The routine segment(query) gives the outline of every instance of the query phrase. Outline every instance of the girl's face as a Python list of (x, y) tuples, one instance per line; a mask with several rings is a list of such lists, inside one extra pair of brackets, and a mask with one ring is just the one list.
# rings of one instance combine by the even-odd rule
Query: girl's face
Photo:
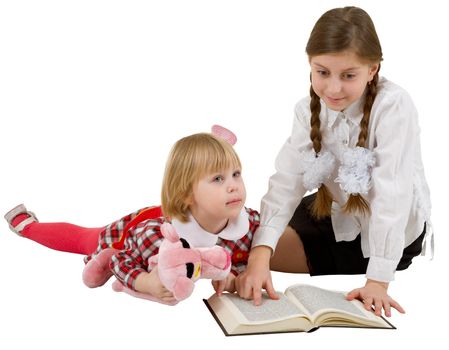
[(345, 51), (340, 53), (328, 54), (320, 55), (311, 57), (309, 61), (311, 68), (311, 73), (312, 87), (316, 94), (324, 101), (328, 108), (341, 112), (362, 96), (368, 83), (372, 80), (380, 65), (362, 62), (354, 52), (350, 51)]
[(231, 168), (215, 173), (209, 174), (200, 179), (193, 187), (193, 194), (189, 201), (190, 211), (202, 228), (211, 233), (217, 233), (223, 229), (229, 219), (237, 218), (246, 200), (246, 191), (240, 169), (235, 169)]

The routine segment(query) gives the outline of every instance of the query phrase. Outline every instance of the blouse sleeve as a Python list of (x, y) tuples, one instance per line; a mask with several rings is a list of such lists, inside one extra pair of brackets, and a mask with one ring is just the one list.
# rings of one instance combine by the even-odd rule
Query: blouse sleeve
[(301, 109), (301, 102), (296, 105), (291, 136), (287, 140), (281, 149), (275, 161), (275, 165), (276, 173), (269, 178), (269, 189), (261, 201), (261, 224), (254, 238), (252, 246), (256, 246), (265, 245), (270, 247), (274, 250), (280, 237), (300, 202), (306, 191), (303, 185), (302, 176), (299, 169), (299, 162), (300, 153), (310, 145), (310, 122), (306, 117), (307, 114)]
[(394, 273), (401, 258), (404, 247), (405, 231), (409, 216), (413, 198), (413, 166), (419, 135), (419, 130), (417, 124), (417, 112), (411, 99), (405, 91), (401, 90), (396, 94), (391, 94), (382, 100), (376, 109), (376, 115), (372, 116), (374, 124), (375, 142), (373, 150), (376, 157), (376, 164), (373, 169), (372, 176), (373, 185), (370, 196), (371, 216), (369, 220), (369, 238), (370, 258), (366, 274), (366, 278), (387, 282), (394, 280)]
[(137, 234), (133, 234), (126, 242), (128, 248), (119, 252), (112, 257), (111, 262), (111, 270), (119, 281), (130, 289), (135, 290), (135, 279), (143, 272), (148, 272), (148, 259), (157, 253), (162, 239), (162, 234), (160, 233), (159, 226), (155, 226), (151, 227), (146, 227)]

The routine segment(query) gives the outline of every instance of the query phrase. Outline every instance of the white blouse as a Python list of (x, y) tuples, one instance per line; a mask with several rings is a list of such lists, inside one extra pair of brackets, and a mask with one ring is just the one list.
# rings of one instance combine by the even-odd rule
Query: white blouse
[[(430, 195), (424, 172), (421, 156), (419, 134), (418, 115), (412, 100), (405, 90), (382, 77), (378, 83), (378, 92), (371, 112), (367, 143), (367, 147), (374, 152), (376, 163), (372, 171), (372, 186), (365, 198), (370, 205), (371, 215), (345, 215), (340, 208), (346, 203), (348, 196), (335, 181), (342, 153), (345, 149), (356, 146), (360, 129), (360, 122), (363, 116), (363, 97), (355, 102), (342, 112), (331, 110), (321, 100), (321, 114), (322, 151), (331, 151), (337, 160), (333, 174), (325, 184), (332, 194), (334, 200), (331, 215), (336, 241), (352, 241), (360, 232), (363, 256), (370, 258), (366, 274), (367, 278), (387, 282), (392, 281), (404, 248), (414, 241), (423, 231), (424, 223), (430, 219)], [(306, 192), (299, 165), (300, 153), (313, 147), (310, 137), (310, 97), (303, 99), (296, 104), (292, 132), (275, 160), (276, 173), (270, 178), (268, 191), (261, 201), (261, 224), (251, 246), (266, 245), (274, 250), (279, 238)]]

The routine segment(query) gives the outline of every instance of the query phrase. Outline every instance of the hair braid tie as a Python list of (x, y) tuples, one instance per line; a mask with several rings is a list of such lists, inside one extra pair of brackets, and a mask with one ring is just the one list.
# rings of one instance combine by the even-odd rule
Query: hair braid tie
[(300, 172), (303, 176), (303, 184), (305, 188), (309, 191), (319, 187), (330, 178), (333, 171), (335, 167), (335, 158), (332, 153), (326, 151), (316, 154), (314, 150), (313, 149), (301, 152), (299, 162), (299, 168)]
[(340, 183), (340, 186), (347, 194), (352, 195), (367, 194), (371, 187), (371, 175), (372, 169), (375, 164), (375, 158), (374, 154), (371, 150), (358, 146), (354, 148), (349, 148), (343, 153), (341, 165), (338, 171), (338, 176), (335, 180), (335, 182)]

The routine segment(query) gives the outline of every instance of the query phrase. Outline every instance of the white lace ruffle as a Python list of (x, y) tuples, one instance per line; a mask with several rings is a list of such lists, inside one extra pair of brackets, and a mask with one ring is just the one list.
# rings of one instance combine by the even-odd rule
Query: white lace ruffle
[(371, 186), (371, 175), (372, 169), (375, 164), (375, 158), (374, 154), (371, 150), (358, 146), (354, 148), (349, 148), (343, 152), (340, 166), (338, 172), (338, 176), (335, 180), (335, 182), (340, 183), (340, 187), (348, 194), (367, 194)]
[(300, 161), (299, 168), (300, 172), (303, 176), (303, 184), (305, 188), (309, 191), (320, 187), (322, 183), (323, 183), (329, 179), (334, 169), (335, 165), (335, 157), (329, 152), (319, 152), (317, 155), (314, 150), (310, 150), (301, 152), (300, 157)]

